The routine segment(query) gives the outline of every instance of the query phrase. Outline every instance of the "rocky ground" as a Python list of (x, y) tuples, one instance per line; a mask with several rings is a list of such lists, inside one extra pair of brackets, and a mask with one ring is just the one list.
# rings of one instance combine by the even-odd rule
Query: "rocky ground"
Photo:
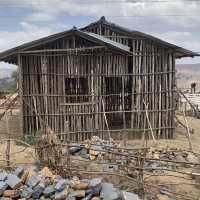
[[(155, 190), (147, 191), (155, 194), (151, 199), (163, 199), (167, 200), (172, 199), (198, 199), (200, 195), (200, 190), (198, 176), (194, 176), (194, 173), (200, 174), (199, 170), (196, 166), (186, 165), (177, 165), (175, 164), (171, 165), (164, 163), (149, 162), (145, 165), (147, 172), (144, 177), (145, 181), (150, 185), (163, 186), (164, 190)], [(161, 140), (157, 141), (156, 146), (152, 141), (148, 141), (147, 147), (151, 147), (149, 153), (149, 157), (170, 159), (175, 161), (186, 162), (198, 162), (196, 158), (199, 158), (200, 150), (199, 146), (200, 140), (200, 136), (199, 132), (200, 128), (200, 120), (191, 117), (187, 117), (188, 122), (190, 127), (194, 128), (194, 132), (191, 136), (193, 151), (197, 154), (190, 153), (188, 141), (186, 137), (186, 130), (179, 126), (176, 131), (176, 140)], [(85, 169), (102, 170), (102, 166), (114, 173), (117, 169), (111, 167), (107, 165), (99, 165), (98, 152), (98, 148), (87, 151), (80, 149), (79, 153), (74, 151), (71, 161), (76, 163), (77, 167), (81, 166)], [(18, 146), (13, 141), (11, 144), (11, 160), (20, 165), (25, 164), (25, 166), (32, 166), (36, 159), (34, 150), (31, 148), (26, 148), (22, 146)], [(125, 190), (128, 191), (134, 191), (134, 185), (126, 179), (120, 179), (113, 176), (101, 176), (103, 179), (102, 184), (107, 182), (112, 183), (110, 187), (114, 189), (119, 188), (121, 189), (117, 191)], [(4, 140), (0, 145), (0, 164), (5, 164), (6, 144)], [(135, 140), (133, 141), (128, 141), (127, 146), (129, 148), (139, 148), (143, 146), (140, 140)], [(169, 190), (175, 193), (183, 194), (178, 198), (174, 198), (174, 196), (165, 192)], [(184, 173), (181, 173), (168, 170), (164, 169), (176, 169), (176, 171), (180, 171)], [(88, 184), (92, 178), (85, 176)], [(42, 170), (36, 171), (36, 176), (41, 176), (40, 171)], [(77, 181), (82, 183), (82, 180), (76, 180), (76, 177), (69, 180)], [(9, 190), (12, 188), (6, 183), (7, 185), (5, 190)], [(181, 121), (184, 122), (183, 116), (178, 116)], [(24, 181), (23, 186), (28, 186)], [(50, 184), (56, 185), (55, 181)], [(71, 192), (77, 191), (72, 188)], [(53, 196), (57, 192), (55, 189)], [(41, 196), (45, 196), (42, 192)], [(71, 188), (70, 184), (69, 188)], [(99, 195), (101, 195), (100, 191)]]
[(28, 199), (45, 199), (68, 200), (101, 200), (139, 200), (139, 198), (136, 194), (124, 191), (121, 191), (113, 186), (113, 184), (104, 182), (103, 183), (103, 179), (98, 177), (93, 179), (87, 179), (81, 180), (77, 177), (73, 177), (72, 179), (65, 179), (59, 175), (55, 175), (50, 171), (48, 167), (44, 167), (42, 170), (38, 170), (37, 166), (32, 166), (31, 168), (17, 167), (14, 171), (8, 172), (4, 171), (0, 172), (0, 199), (4, 200), (19, 199), (23, 200)]

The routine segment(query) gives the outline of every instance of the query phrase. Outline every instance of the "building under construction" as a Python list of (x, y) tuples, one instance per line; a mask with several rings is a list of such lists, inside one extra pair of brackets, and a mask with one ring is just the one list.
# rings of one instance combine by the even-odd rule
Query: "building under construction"
[(177, 46), (170, 44), (152, 36), (136, 31), (132, 31), (122, 27), (106, 21), (103, 16), (101, 19), (81, 29), (75, 28), (28, 43), (9, 50), (0, 54), (0, 61), (4, 61), (10, 63), (18, 65), (19, 69), (19, 92), (21, 97), (23, 132), (25, 134), (36, 134), (38, 130), (43, 129), (48, 126), (58, 134), (68, 133), (73, 141), (89, 139), (93, 134), (105, 138), (110, 135), (118, 140), (125, 135), (132, 139), (141, 137), (144, 133), (148, 134), (151, 131), (156, 138), (173, 138), (175, 126), (174, 120), (175, 112), (175, 58), (199, 56), (197, 54)]

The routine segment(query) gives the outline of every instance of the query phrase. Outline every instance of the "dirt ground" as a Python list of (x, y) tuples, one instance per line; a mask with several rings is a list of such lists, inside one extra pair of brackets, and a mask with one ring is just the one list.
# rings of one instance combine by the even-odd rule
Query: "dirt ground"
[[(157, 140), (157, 144), (155, 145), (153, 141), (148, 141), (148, 147), (153, 146), (160, 148), (167, 148), (165, 147), (181, 149), (185, 150), (189, 150), (189, 142), (188, 142), (186, 129), (185, 129), (179, 125), (176, 129), (176, 138), (172, 140), (167, 140), (163, 139), (161, 140)], [(200, 153), (200, 119), (197, 119), (193, 117), (187, 117), (187, 120), (189, 127), (193, 129), (195, 133), (191, 134), (191, 139), (193, 150), (194, 152), (199, 153)], [(129, 147), (141, 147), (142, 143), (141, 144), (141, 140), (136, 140), (132, 141), (128, 141), (127, 143)], [(178, 119), (184, 124), (185, 124), (185, 121), (183, 116), (177, 115)]]
[[(200, 188), (195, 185), (196, 183), (194, 179), (188, 180), (188, 175), (181, 175), (182, 177), (180, 179), (180, 175), (173, 172), (169, 172), (155, 176), (147, 175), (145, 177), (149, 184), (153, 184), (157, 185), (161, 184), (175, 192), (177, 192), (187, 196), (194, 197), (194, 199), (198, 199), (200, 196)], [(186, 130), (179, 126), (176, 131), (176, 139), (172, 140), (158, 140), (156, 146), (152, 141), (148, 141), (148, 147), (153, 146), (159, 148), (167, 148), (165, 147), (174, 148), (185, 150), (189, 150), (189, 145), (188, 140), (186, 136)], [(34, 150), (31, 148), (27, 148), (23, 146), (19, 146), (14, 143), (16, 142), (11, 142), (11, 156), (12, 164), (16, 164), (32, 163), (35, 161)], [(192, 117), (187, 117), (187, 120), (190, 127), (194, 129), (194, 133), (190, 135), (193, 148), (193, 151), (200, 154), (200, 119), (196, 119)], [(5, 155), (7, 144), (6, 139), (0, 141), (0, 166), (4, 165), (6, 159)], [(128, 141), (128, 147), (136, 148), (141, 146), (141, 140)], [(189, 173), (192, 172), (192, 169), (185, 167), (184, 171)], [(184, 118), (182, 116), (178, 116), (179, 120), (185, 124)], [(178, 178), (174, 176), (179, 176)]]

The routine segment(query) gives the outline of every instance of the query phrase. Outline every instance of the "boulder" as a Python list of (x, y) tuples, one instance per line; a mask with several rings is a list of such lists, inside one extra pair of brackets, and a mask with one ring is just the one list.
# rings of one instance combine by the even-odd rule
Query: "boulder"
[(12, 174), (9, 174), (7, 177), (6, 181), (7, 185), (11, 187), (13, 189), (18, 189), (22, 184), (21, 178), (20, 180), (16, 175)]

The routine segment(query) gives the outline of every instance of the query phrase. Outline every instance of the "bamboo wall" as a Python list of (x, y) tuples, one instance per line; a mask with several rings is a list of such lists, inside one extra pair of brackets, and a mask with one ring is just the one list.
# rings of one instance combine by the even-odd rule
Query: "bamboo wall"
[[(136, 110), (139, 112), (132, 112), (131, 117), (131, 129), (135, 129), (136, 131), (134, 138), (138, 136), (138, 131), (142, 132), (142, 128), (147, 131), (149, 131), (150, 123), (158, 138), (174, 138), (175, 122), (174, 123), (175, 110), (175, 99), (174, 95), (175, 91), (175, 53), (173, 49), (169, 49), (150, 39), (149, 40), (141, 36), (134, 36), (121, 29), (111, 25), (107, 25), (102, 22), (98, 22), (83, 29), (85, 31), (92, 32), (98, 34), (125, 45), (129, 46), (133, 54), (133, 57), (129, 58), (129, 73), (132, 73), (132, 88), (131, 93), (132, 97), (131, 104), (131, 110)], [(149, 123), (147, 119), (145, 109), (148, 109)], [(145, 103), (148, 104), (148, 108), (145, 107)], [(131, 137), (134, 136), (132, 132)]]
[[(108, 35), (111, 34), (113, 40), (130, 46), (133, 53), (132, 56), (123, 55), (105, 48), (93, 47), (91, 42), (86, 41), (73, 37), (61, 39), (47, 45), (42, 45), (36, 49), (45, 51), (25, 52), (19, 55), (18, 60), (21, 67), (21, 92), (23, 104), (23, 130), (25, 134), (36, 134), (37, 131), (49, 126), (58, 134), (63, 134), (67, 129), (70, 134), (70, 139), (74, 141), (87, 139), (94, 135), (98, 135), (103, 138), (108, 138), (110, 132), (115, 139), (121, 139), (124, 133), (130, 139), (141, 137), (143, 133), (149, 133), (151, 128), (157, 138), (173, 138), (174, 128), (174, 99), (175, 67), (174, 63), (175, 59), (173, 51), (157, 45), (149, 41), (140, 38), (134, 39), (127, 38), (117, 33), (109, 31), (104, 28), (103, 33)], [(97, 27), (93, 32), (101, 33)], [(70, 51), (61, 50), (70, 48), (75, 48)], [(47, 49), (53, 49), (56, 51), (48, 51)]]

